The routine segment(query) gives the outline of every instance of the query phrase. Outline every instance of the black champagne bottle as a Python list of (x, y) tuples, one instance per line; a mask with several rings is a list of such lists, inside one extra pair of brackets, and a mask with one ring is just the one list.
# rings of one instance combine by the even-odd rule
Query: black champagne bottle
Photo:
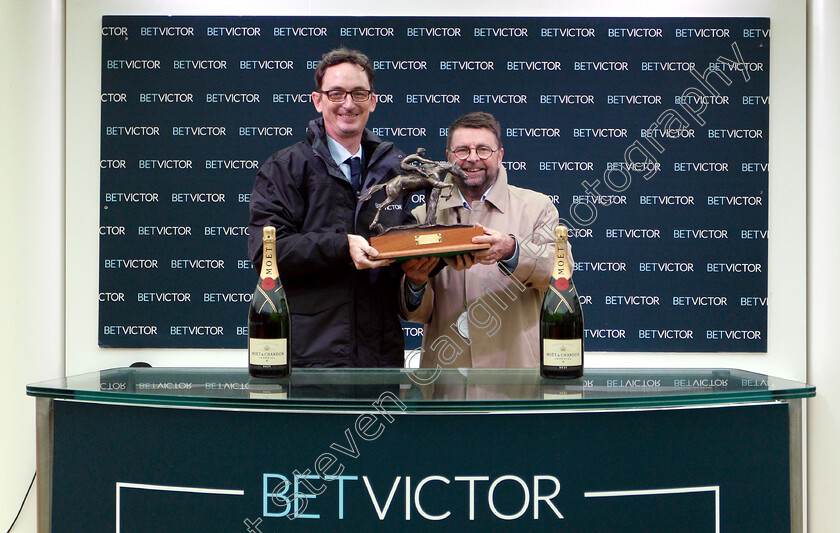
[(248, 320), (249, 375), (256, 378), (281, 378), (289, 376), (291, 371), (290, 356), (290, 316), (286, 298), (280, 281), (275, 254), (276, 232), (275, 227), (265, 226), (263, 230), (263, 257), (260, 278), (250, 304)]
[(583, 376), (584, 346), (584, 321), (580, 301), (572, 277), (572, 269), (568, 256), (568, 232), (566, 227), (561, 225), (555, 229), (555, 258), (551, 281), (543, 302), (540, 317), (540, 375), (546, 378), (577, 378)]

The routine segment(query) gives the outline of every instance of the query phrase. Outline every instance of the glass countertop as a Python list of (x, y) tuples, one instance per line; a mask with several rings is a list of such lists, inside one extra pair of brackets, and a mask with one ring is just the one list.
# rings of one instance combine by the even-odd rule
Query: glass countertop
[(27, 392), (30, 396), (69, 400), (166, 406), (265, 409), (283, 411), (332, 411), (347, 412), (368, 411), (384, 400), (402, 402), (406, 412), (478, 412), (660, 407), (786, 400), (813, 397), (816, 387), (802, 383), (736, 369), (586, 369), (584, 377), (571, 380), (550, 380), (541, 378), (537, 369), (508, 368), (496, 369), (369, 369), (294, 369), (291, 377), (275, 380), (250, 378), (246, 368), (116, 368), (27, 385)]

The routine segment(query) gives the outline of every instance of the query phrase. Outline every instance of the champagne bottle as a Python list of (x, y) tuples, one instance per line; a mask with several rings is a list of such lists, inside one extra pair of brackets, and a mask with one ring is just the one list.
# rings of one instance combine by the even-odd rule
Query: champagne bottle
[(256, 378), (280, 378), (289, 376), (291, 369), (289, 348), (290, 328), (290, 316), (286, 299), (279, 277), (275, 254), (276, 232), (275, 227), (265, 226), (263, 230), (263, 258), (259, 281), (250, 304), (248, 322), (249, 375)]
[(556, 228), (555, 259), (551, 281), (543, 302), (540, 318), (540, 375), (546, 378), (577, 378), (583, 375), (584, 344), (584, 323), (581, 305), (572, 277), (571, 266), (567, 256), (568, 245), (567, 228), (561, 225)]

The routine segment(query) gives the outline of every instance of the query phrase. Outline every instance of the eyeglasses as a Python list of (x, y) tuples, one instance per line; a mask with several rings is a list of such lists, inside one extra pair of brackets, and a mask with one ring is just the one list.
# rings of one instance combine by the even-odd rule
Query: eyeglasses
[(473, 150), (475, 150), (477, 156), (482, 160), (486, 160), (498, 150), (493, 150), (486, 146), (481, 146), (476, 148), (466, 147), (459, 147), (454, 150), (448, 151), (451, 153), (459, 160), (466, 160), (470, 155)]
[(330, 101), (335, 103), (344, 102), (347, 94), (349, 94), (354, 102), (364, 102), (369, 100), (373, 92), (372, 90), (355, 89), (350, 91), (348, 91), (337, 89), (326, 91), (317, 91), (320, 93), (325, 94)]

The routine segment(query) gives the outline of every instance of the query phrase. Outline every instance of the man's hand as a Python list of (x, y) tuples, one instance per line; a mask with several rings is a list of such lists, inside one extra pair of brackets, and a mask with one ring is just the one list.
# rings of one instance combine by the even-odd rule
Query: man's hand
[(444, 260), (449, 267), (457, 271), (465, 270), (471, 268), (476, 262), (472, 252), (458, 255), (445, 257)]
[(517, 245), (511, 236), (489, 228), (485, 228), (479, 224), (475, 225), (484, 230), (484, 235), (475, 237), (471, 240), (475, 244), (490, 244), (490, 248), (472, 252), (476, 262), (487, 265), (491, 265), (500, 261), (508, 259), (513, 256)]
[(376, 259), (379, 253), (376, 249), (370, 246), (366, 239), (358, 235), (348, 234), (348, 239), (350, 255), (354, 263), (355, 267), (359, 270), (387, 266), (393, 263), (393, 259)]
[(439, 261), (439, 257), (419, 257), (406, 260), (401, 265), (407, 279), (416, 286), (422, 286), (428, 281), (430, 272), (435, 268)]

